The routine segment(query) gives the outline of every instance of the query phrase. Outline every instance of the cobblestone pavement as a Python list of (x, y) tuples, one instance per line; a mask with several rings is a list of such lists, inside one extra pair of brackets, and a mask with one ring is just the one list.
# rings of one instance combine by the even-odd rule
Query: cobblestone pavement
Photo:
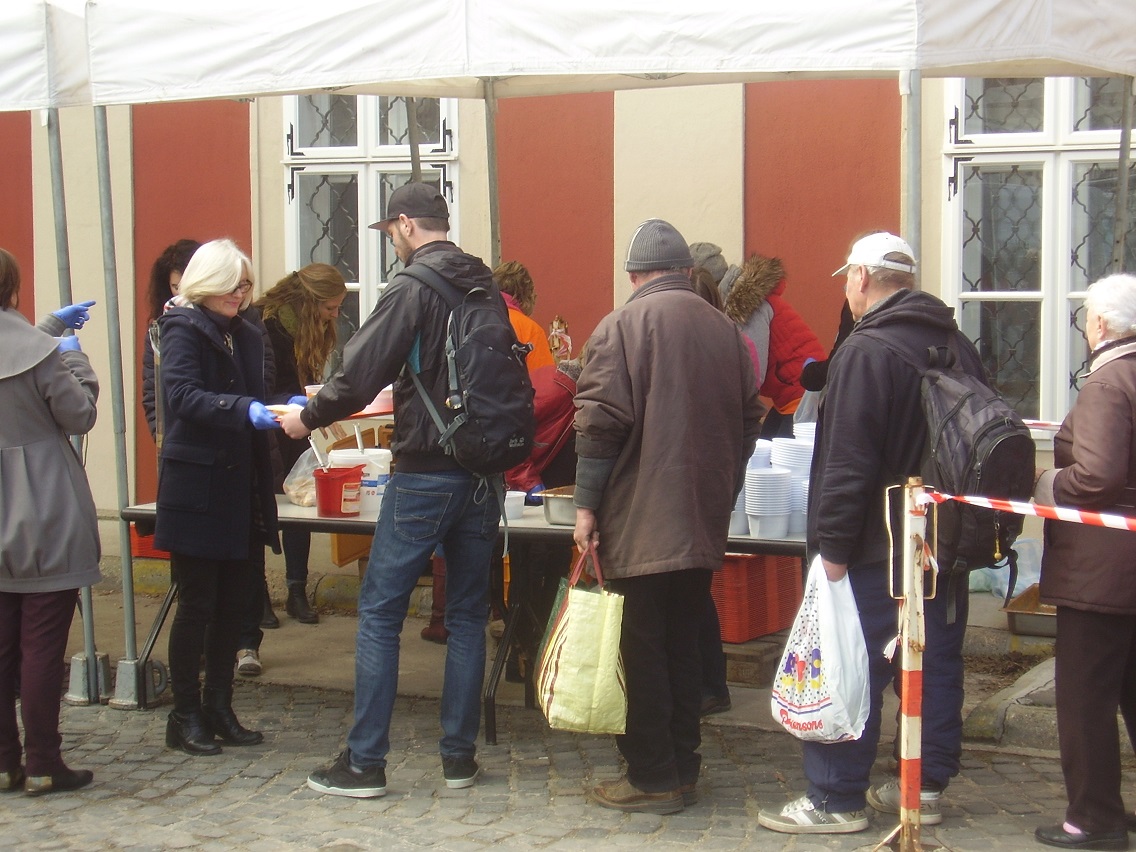
[[(506, 706), (498, 707), (499, 746), (478, 746), (483, 775), (473, 789), (448, 790), (441, 781), (437, 700), (400, 698), (395, 713), (386, 797), (367, 801), (319, 795), (306, 788), (306, 775), (338, 754), (352, 713), (351, 695), (341, 691), (238, 682), (235, 706), (242, 721), (265, 732), (266, 743), (248, 748), (225, 747), (221, 756), (192, 758), (163, 746), (167, 710), (123, 711), (100, 707), (64, 707), (61, 726), (68, 765), (95, 770), (95, 783), (80, 792), (35, 798), (14, 794), (0, 796), (0, 848), (35, 850), (274, 850), (289, 849), (478, 850), (489, 847), (508, 849), (597, 850), (629, 847), (768, 850), (869, 849), (894, 825), (894, 817), (876, 816), (869, 831), (846, 836), (794, 837), (772, 833), (756, 825), (757, 810), (785, 802), (805, 789), (797, 742), (787, 735), (718, 724), (705, 724), (700, 803), (672, 816), (626, 815), (597, 807), (585, 798), (591, 784), (620, 773), (619, 757), (612, 738), (550, 732), (538, 711)], [(1036, 825), (1057, 820), (1065, 807), (1060, 769), (1055, 759), (967, 751), (962, 772), (944, 797), (944, 824), (924, 830), (923, 840), (958, 850), (1038, 849), (1031, 836)], [(1126, 787), (1136, 780), (1136, 767), (1127, 764)]]

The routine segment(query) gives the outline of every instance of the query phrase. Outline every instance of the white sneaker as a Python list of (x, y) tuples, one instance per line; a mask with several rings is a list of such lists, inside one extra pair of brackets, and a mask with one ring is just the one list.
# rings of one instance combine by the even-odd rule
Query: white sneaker
[(239, 675), (248, 677), (252, 677), (260, 675), (264, 669), (259, 659), (258, 651), (254, 649), (243, 649), (238, 652), (236, 670)]
[(759, 824), (773, 831), (792, 834), (810, 834), (853, 833), (867, 829), (869, 824), (864, 809), (846, 812), (829, 812), (816, 809), (807, 796), (803, 796), (785, 805), (780, 811), (760, 810), (758, 817)]
[[(883, 784), (870, 788), (866, 796), (869, 805), (881, 813), (898, 814), (900, 810), (900, 799), (899, 780), (893, 778)], [(920, 825), (936, 825), (942, 823), (942, 816), (940, 807), (941, 791), (922, 790), (920, 794)]]

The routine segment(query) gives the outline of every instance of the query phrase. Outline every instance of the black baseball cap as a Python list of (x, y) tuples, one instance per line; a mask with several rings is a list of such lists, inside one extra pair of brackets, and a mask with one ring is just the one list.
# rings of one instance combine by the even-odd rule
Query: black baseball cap
[(370, 225), (371, 229), (382, 229), (391, 221), (397, 219), (401, 214), (411, 219), (420, 218), (440, 218), (448, 221), (449, 216), (447, 202), (435, 186), (417, 182), (411, 182), (398, 187), (389, 197), (383, 219)]

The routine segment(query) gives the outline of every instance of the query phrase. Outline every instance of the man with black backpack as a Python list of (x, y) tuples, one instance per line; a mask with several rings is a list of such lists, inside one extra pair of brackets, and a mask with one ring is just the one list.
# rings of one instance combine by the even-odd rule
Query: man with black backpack
[(384, 796), (390, 724), (397, 687), (400, 633), (412, 590), (438, 544), (443, 545), (447, 562), (446, 627), (449, 631), (442, 698), (440, 750), (446, 787), (461, 788), (473, 785), (480, 769), (474, 758), (484, 670), (490, 561), (498, 530), (500, 473), (529, 455), (532, 437), (532, 390), (524, 366), (524, 347), (518, 346), (489, 267), (448, 240), (448, 204), (434, 186), (409, 182), (389, 195), (384, 219), (370, 226), (386, 233), (405, 269), (394, 275), (378, 304), (345, 348), (343, 367), (300, 412), (284, 416), (281, 426), (295, 439), (359, 411), (387, 385), (394, 384), (395, 428), (392, 444), (395, 468), (382, 502), (367, 570), (359, 593), (356, 659), (355, 721), (338, 761), (309, 775), (308, 786), (322, 793), (360, 798)]
[[(950, 308), (934, 296), (914, 289), (916, 264), (912, 248), (901, 238), (881, 231), (854, 242), (846, 264), (833, 275), (846, 275), (845, 292), (856, 326), (832, 357), (818, 422), (810, 486), (807, 545), (810, 558), (819, 552), (830, 582), (849, 576), (869, 657), (870, 714), (858, 740), (834, 743), (802, 742), (804, 766), (809, 783), (806, 794), (779, 809), (761, 810), (759, 823), (783, 833), (846, 833), (867, 829), (866, 803), (883, 813), (899, 813), (899, 789), (895, 780), (868, 789), (880, 733), (883, 692), (895, 676), (894, 664), (885, 657), (885, 648), (898, 632), (897, 603), (889, 592), (889, 539), (884, 510), (884, 489), (921, 474), (928, 439), (919, 360), (927, 361), (929, 346), (955, 350), (961, 370), (986, 382), (979, 354), (959, 331)], [(940, 794), (960, 768), (963, 690), (962, 642), (967, 622), (968, 591), (964, 576), (962, 582), (940, 582), (937, 597), (926, 601), (923, 690), (921, 823), (941, 823)]]

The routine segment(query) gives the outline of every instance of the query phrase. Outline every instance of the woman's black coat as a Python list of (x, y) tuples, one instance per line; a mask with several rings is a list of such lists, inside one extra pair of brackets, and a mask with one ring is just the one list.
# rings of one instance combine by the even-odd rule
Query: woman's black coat
[(238, 317), (231, 323), (232, 353), (218, 324), (199, 307), (181, 307), (168, 310), (159, 320), (162, 357), (161, 377), (165, 435), (160, 456), (155, 547), (177, 553), (208, 559), (245, 559), (252, 545), (267, 544), (279, 553), (278, 528), (267, 433), (253, 428), (247, 413), (251, 401), (266, 401), (264, 345), (260, 330)]

